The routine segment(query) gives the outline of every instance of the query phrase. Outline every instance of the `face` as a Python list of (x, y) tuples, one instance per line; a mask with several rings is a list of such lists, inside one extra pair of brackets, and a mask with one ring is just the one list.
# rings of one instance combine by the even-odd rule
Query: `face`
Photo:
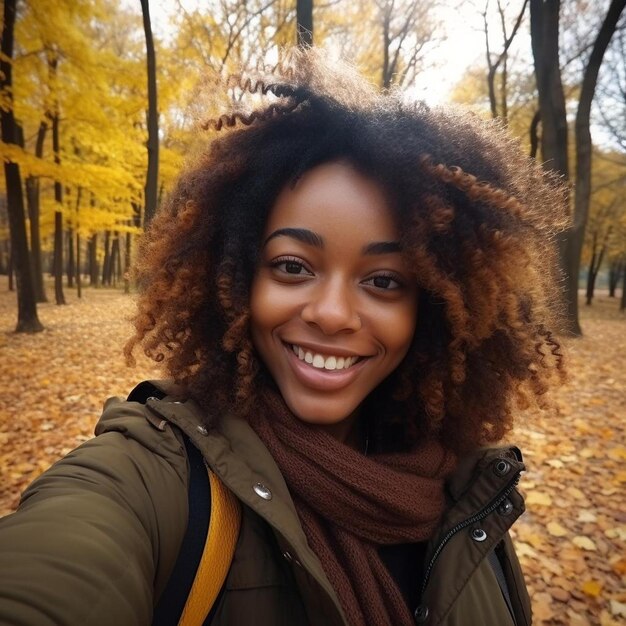
[(398, 229), (388, 202), (380, 186), (362, 175), (347, 163), (333, 162), (316, 167), (305, 174), (293, 188), (287, 187), (279, 195), (270, 213), (263, 237), (261, 256), (252, 285), (251, 300), (251, 333), (256, 350), (272, 375), (288, 407), (300, 420), (327, 427), (334, 435), (345, 439), (363, 401), (374, 388), (398, 367), (408, 350), (415, 329), (417, 309), (417, 290), (414, 277), (406, 266), (400, 250)]

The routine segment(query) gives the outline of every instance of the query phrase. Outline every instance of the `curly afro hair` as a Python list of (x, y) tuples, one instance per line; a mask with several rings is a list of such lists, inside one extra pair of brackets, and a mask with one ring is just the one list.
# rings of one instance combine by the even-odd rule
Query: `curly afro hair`
[(249, 327), (249, 295), (265, 222), (279, 191), (317, 164), (342, 159), (378, 183), (388, 192), (401, 226), (403, 254), (416, 275), (420, 294), (418, 328), (404, 363), (367, 398), (365, 415), (376, 415), (370, 422), (378, 449), (408, 449), (422, 436), (437, 436), (446, 447), (459, 452), (502, 439), (511, 426), (515, 409), (542, 399), (551, 381), (563, 380), (564, 368), (559, 343), (553, 336), (558, 312), (555, 300), (560, 279), (555, 268), (554, 236), (566, 220), (563, 190), (533, 161), (528, 159), (500, 125), (460, 111), (405, 102), (399, 93), (379, 94), (349, 69), (322, 61), (319, 53), (292, 53), (290, 60), (254, 81), (238, 76), (233, 85), (256, 106), (250, 111), (234, 110), (204, 125), (221, 131), (182, 176), (141, 242), (136, 271), (140, 291), (134, 334), (125, 347), (129, 362), (138, 343), (155, 362), (163, 361), (168, 374), (205, 408), (207, 428), (226, 412), (246, 415), (264, 385), (273, 384), (251, 342)]

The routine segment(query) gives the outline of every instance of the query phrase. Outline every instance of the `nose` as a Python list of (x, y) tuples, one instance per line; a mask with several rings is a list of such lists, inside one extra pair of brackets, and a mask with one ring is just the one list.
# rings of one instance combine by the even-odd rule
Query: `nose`
[(341, 332), (354, 332), (362, 328), (362, 322), (357, 310), (355, 299), (355, 295), (342, 279), (338, 278), (325, 281), (320, 281), (311, 292), (310, 297), (301, 312), (301, 318), (308, 324), (316, 326), (326, 335), (331, 335)]

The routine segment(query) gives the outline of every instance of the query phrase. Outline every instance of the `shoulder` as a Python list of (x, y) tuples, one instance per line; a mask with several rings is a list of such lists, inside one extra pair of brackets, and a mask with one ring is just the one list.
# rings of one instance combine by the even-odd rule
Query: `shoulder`
[(96, 436), (62, 458), (27, 488), (17, 512), (0, 521), (0, 603), (7, 597), (20, 598), (12, 607), (15, 623), (88, 623), (97, 626), (113, 623), (124, 625), (147, 623), (152, 612), (153, 594), (164, 587), (176, 558), (187, 522), (187, 498), (188, 476), (186, 452), (178, 434), (170, 427), (160, 430), (146, 418), (148, 409), (142, 403), (113, 398), (107, 401), (96, 429)]
[(447, 480), (447, 486), (449, 494), (455, 502), (460, 500), (466, 493), (480, 488), (500, 490), (511, 481), (516, 484), (520, 475), (525, 469), (522, 454), (518, 447), (508, 445), (484, 448), (480, 448), (461, 457), (455, 470)]

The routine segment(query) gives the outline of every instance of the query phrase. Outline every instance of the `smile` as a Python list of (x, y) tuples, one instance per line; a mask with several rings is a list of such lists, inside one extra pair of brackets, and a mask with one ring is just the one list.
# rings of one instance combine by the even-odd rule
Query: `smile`
[(291, 343), (291, 348), (298, 359), (305, 362), (318, 369), (333, 370), (349, 369), (361, 358), (357, 356), (347, 356), (349, 357), (330, 355), (325, 355), (308, 351), (297, 345)]
[(363, 369), (371, 359), (366, 356), (321, 354), (295, 344), (283, 343), (291, 370), (299, 382), (308, 388), (326, 392), (337, 391), (349, 385), (359, 377)]

